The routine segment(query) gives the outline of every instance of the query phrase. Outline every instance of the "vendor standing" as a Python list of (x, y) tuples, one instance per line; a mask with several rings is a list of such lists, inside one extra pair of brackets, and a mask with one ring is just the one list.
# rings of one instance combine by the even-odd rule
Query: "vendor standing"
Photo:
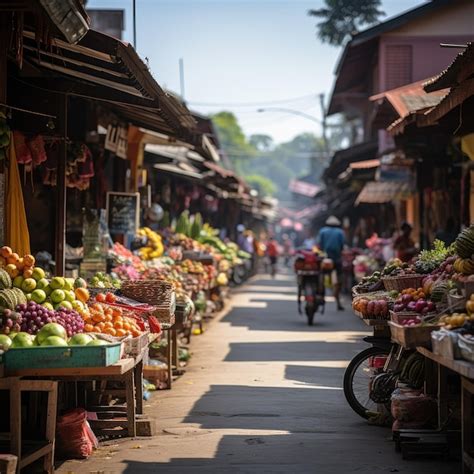
[(325, 225), (319, 232), (318, 242), (320, 249), (326, 253), (328, 257), (333, 260), (337, 276), (337, 280), (334, 285), (334, 296), (336, 300), (338, 310), (342, 310), (344, 309), (340, 301), (340, 294), (342, 278), (342, 252), (345, 242), (345, 236), (341, 226), (340, 220), (334, 216), (330, 216), (327, 220)]
[(408, 222), (404, 222), (401, 226), (401, 234), (395, 239), (394, 244), (394, 249), (398, 258), (403, 262), (410, 262), (412, 259), (418, 252), (415, 246), (415, 244), (411, 237), (412, 227)]

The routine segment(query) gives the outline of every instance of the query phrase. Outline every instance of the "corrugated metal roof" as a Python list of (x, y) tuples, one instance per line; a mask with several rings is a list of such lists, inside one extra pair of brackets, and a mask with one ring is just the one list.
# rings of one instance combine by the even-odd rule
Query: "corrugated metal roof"
[(385, 203), (397, 200), (407, 199), (409, 197), (414, 193), (409, 183), (395, 182), (371, 181), (373, 182), (366, 183), (356, 200), (356, 205), (362, 203)]

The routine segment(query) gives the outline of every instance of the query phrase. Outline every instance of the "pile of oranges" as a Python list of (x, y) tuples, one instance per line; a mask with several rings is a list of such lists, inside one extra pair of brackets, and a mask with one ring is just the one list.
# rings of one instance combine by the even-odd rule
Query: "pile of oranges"
[[(121, 337), (129, 335), (136, 337), (140, 336), (142, 332), (135, 321), (135, 320), (124, 315), (123, 309), (107, 305), (105, 300), (97, 295), (95, 303), (89, 304), (89, 314), (84, 316), (84, 332), (90, 332), (101, 333), (113, 336)], [(111, 297), (108, 302), (112, 302)]]

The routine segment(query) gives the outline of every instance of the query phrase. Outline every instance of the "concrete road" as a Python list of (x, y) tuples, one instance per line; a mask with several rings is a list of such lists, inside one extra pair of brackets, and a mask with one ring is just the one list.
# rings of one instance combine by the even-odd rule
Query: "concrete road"
[(156, 392), (146, 406), (146, 412), (157, 419), (160, 434), (150, 439), (145, 438), (111, 443), (101, 448), (88, 461), (70, 461), (60, 467), (58, 472), (151, 473), (319, 473), (323, 474), (364, 473), (444, 474), (459, 472), (459, 464), (440, 461), (402, 461), (401, 456), (395, 452), (389, 429), (370, 426), (348, 407), (341, 389), (344, 369), (352, 357), (367, 345), (360, 340), (368, 333), (367, 329), (350, 311), (336, 312), (334, 301), (327, 304), (326, 314), (317, 316), (315, 327), (308, 327), (304, 318), (297, 314), (294, 281), (292, 277), (282, 276), (273, 281), (265, 277), (259, 277), (234, 293), (229, 312), (210, 324), (204, 335), (193, 338), (191, 346), (193, 356), (186, 374), (168, 391)]

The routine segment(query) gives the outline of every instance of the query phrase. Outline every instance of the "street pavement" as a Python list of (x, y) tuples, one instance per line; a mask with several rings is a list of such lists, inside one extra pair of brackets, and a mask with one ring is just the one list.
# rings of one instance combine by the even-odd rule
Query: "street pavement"
[(139, 474), (144, 473), (316, 473), (327, 474), (360, 473), (446, 474), (460, 471), (459, 464), (439, 460), (405, 461), (395, 452), (389, 429), (371, 426), (352, 411), (345, 401), (342, 386), (344, 369), (352, 357), (367, 346), (361, 339), (370, 332), (349, 310), (338, 312), (330, 297), (324, 315), (317, 314), (314, 327), (308, 327), (304, 317), (297, 314), (294, 276), (282, 275), (273, 280), (266, 276), (255, 277), (244, 287), (234, 290), (230, 310), (211, 322), (203, 335), (193, 337), (191, 344), (193, 356), (186, 372), (173, 386), (173, 390), (156, 392), (145, 406), (146, 413), (157, 419), (158, 435), (154, 437), (112, 442), (100, 448), (88, 461), (70, 461), (59, 467), (58, 472), (79, 473), (91, 472)]

